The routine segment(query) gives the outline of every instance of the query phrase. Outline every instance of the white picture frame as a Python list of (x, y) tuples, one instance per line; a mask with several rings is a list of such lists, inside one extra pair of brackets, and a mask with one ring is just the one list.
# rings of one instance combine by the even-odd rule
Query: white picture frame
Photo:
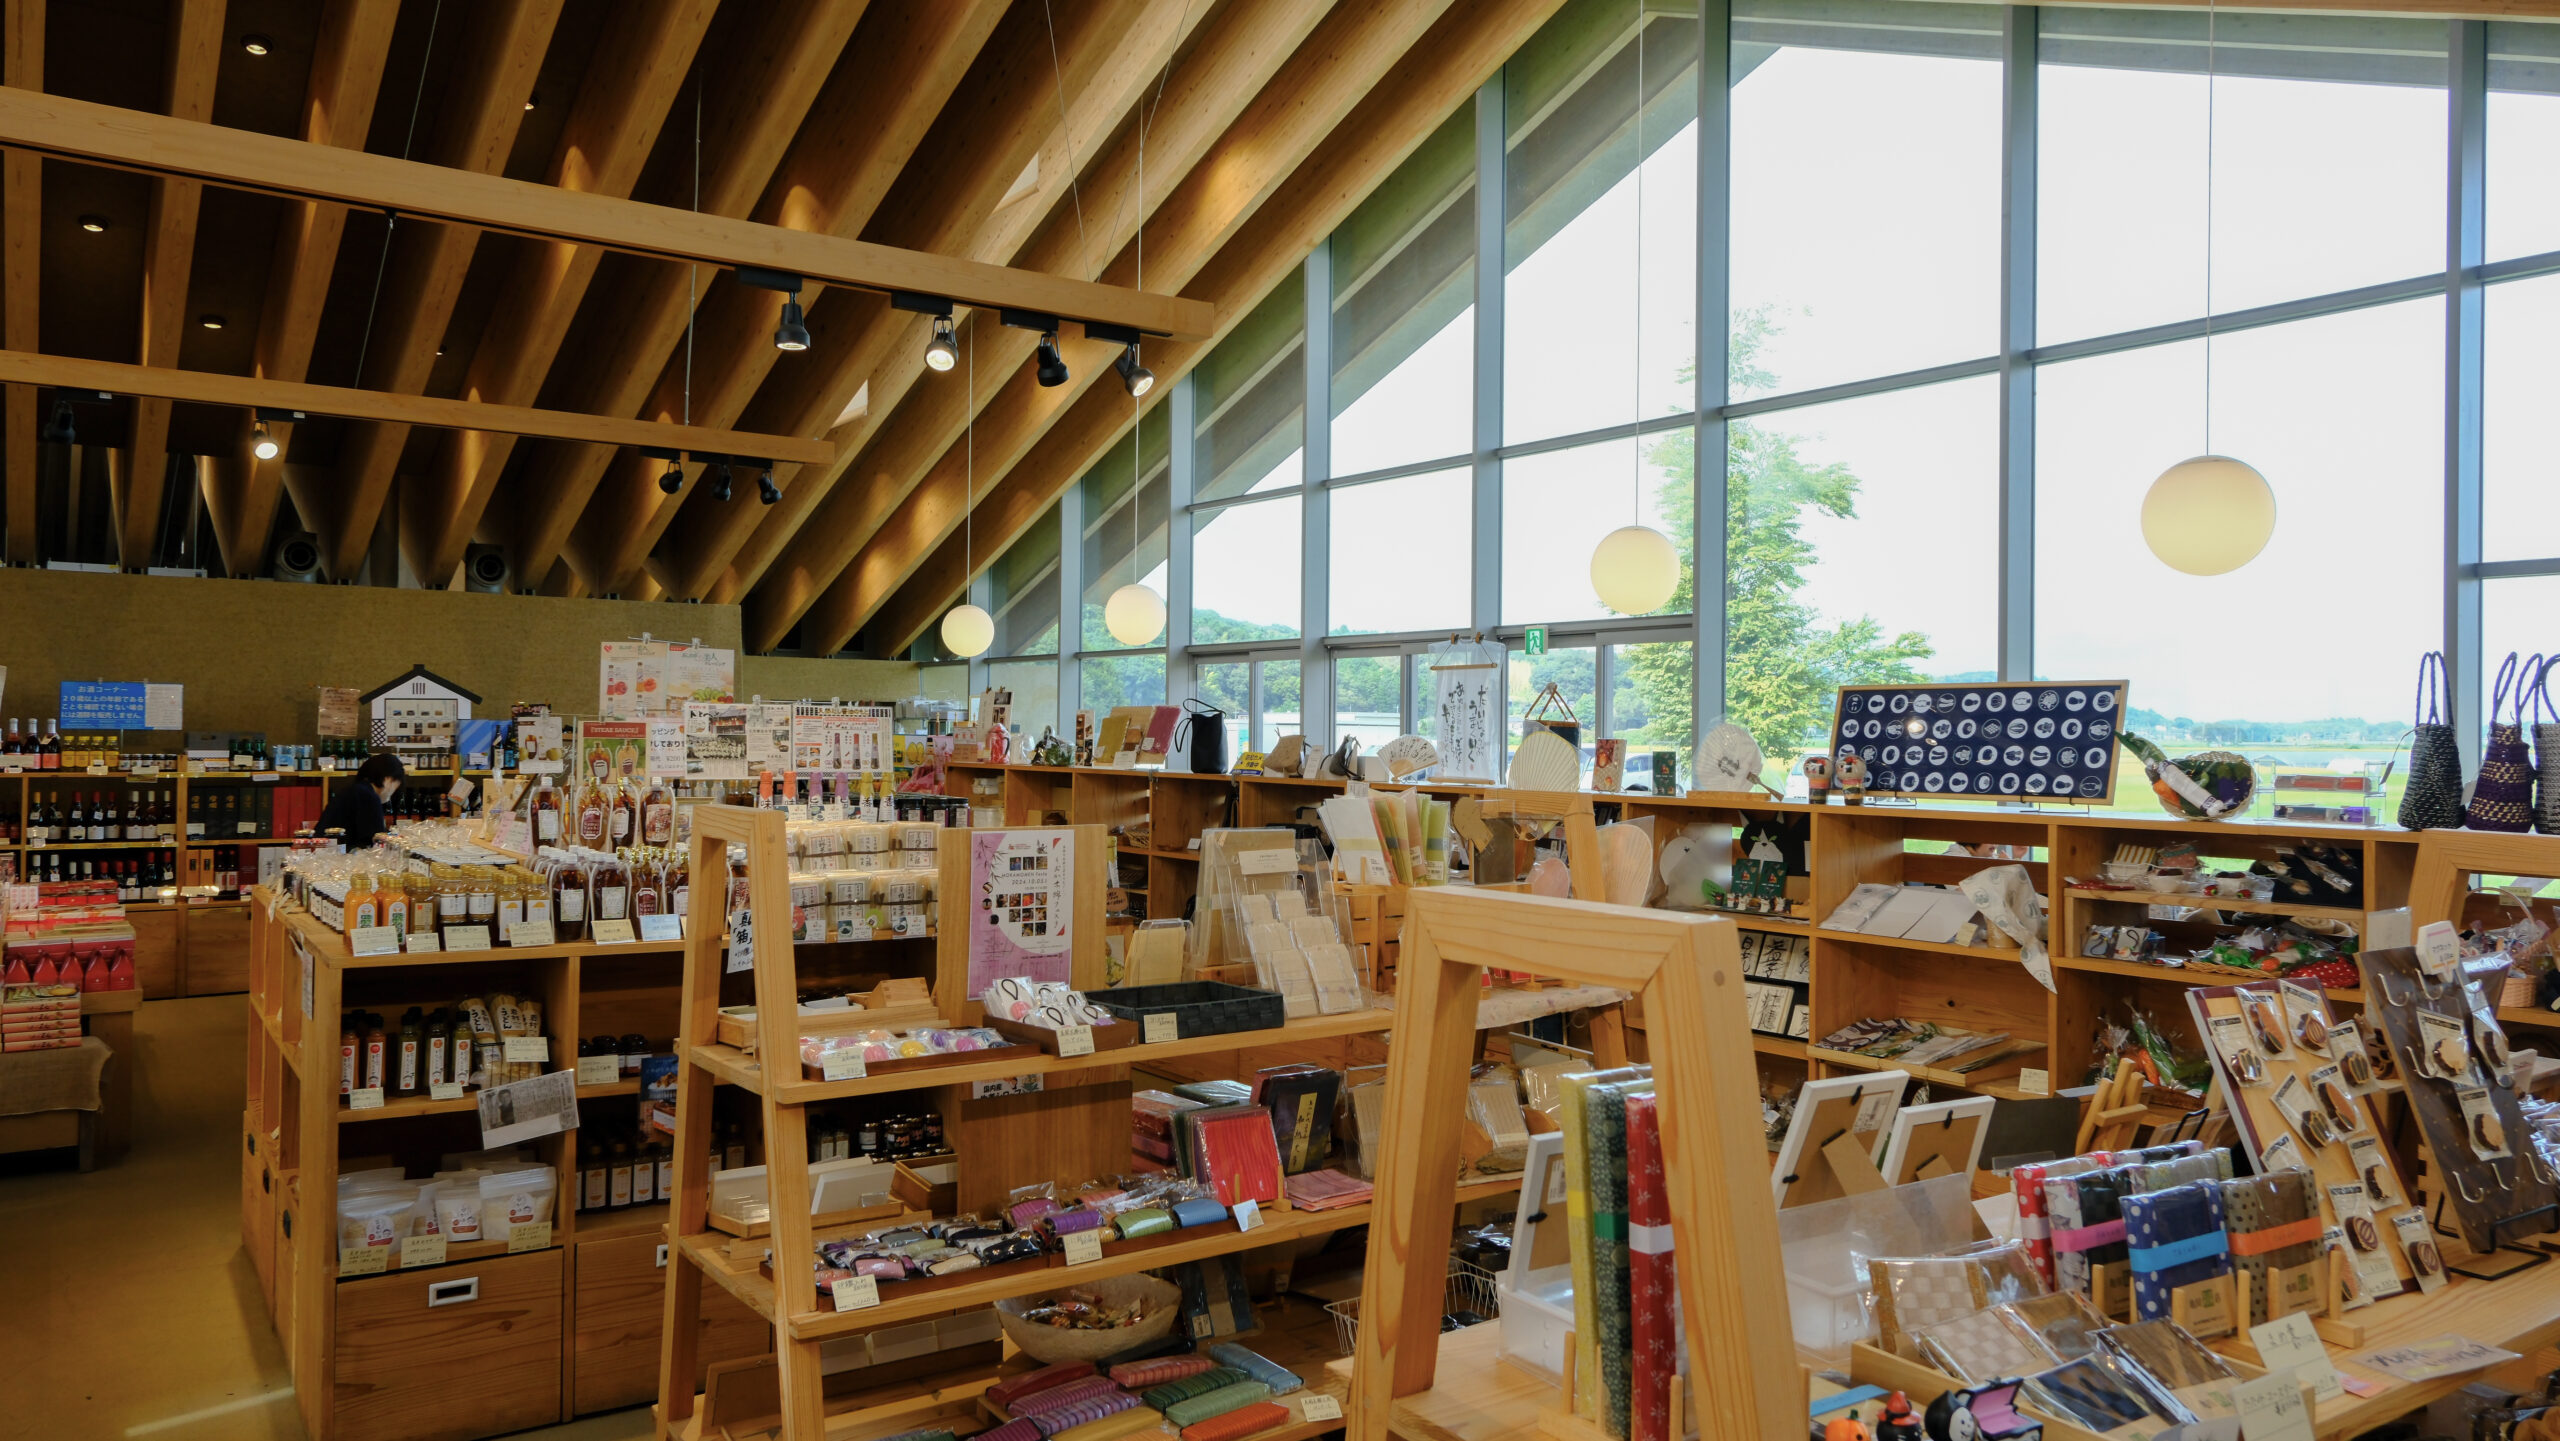
[(1808, 1080), (1798, 1092), (1797, 1103), (1770, 1174), (1774, 1200), (1783, 1208), (1787, 1203), (1788, 1188), (1809, 1153), (1820, 1155), (1820, 1144), (1812, 1135), (1818, 1115), (1829, 1103), (1846, 1100), (1856, 1106), (1856, 1118), (1872, 1125), (1851, 1124), (1851, 1134), (1871, 1137), (1868, 1153), (1872, 1158), (1884, 1143), (1912, 1075), (1897, 1068), (1849, 1075)]
[(1911, 1178), (1902, 1173), (1915, 1132), (1924, 1126), (1948, 1126), (1970, 1118), (1976, 1119), (1971, 1147), (1961, 1170), (1968, 1174), (1978, 1168), (1995, 1099), (1988, 1096), (1970, 1096), (1899, 1108), (1891, 1124), (1880, 1169), (1888, 1184), (1901, 1185)]

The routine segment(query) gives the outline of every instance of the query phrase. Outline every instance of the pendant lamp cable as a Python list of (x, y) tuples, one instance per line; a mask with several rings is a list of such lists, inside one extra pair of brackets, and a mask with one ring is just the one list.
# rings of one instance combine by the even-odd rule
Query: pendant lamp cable
[(2207, 2), (2207, 124), (2205, 138), (2206, 161), (2204, 222), (2205, 244), (2204, 287), (2204, 454), (2212, 454), (2212, 354), (2211, 350), (2213, 311), (2212, 281), (2213, 275), (2214, 163), (2216, 47), (2215, 10), (2211, 0)]
[(1066, 149), (1067, 171), (1078, 231), (1079, 251), (1090, 269), (1090, 251), (1086, 238), (1081, 207), (1074, 139), (1068, 113), (1054, 22), (1054, 15), (1050, 0), (1043, 0), (1044, 18), (1046, 22), (1061, 123), (1061, 140)]
[[(361, 386), (389, 254), (399, 218), (397, 211), (387, 211), (385, 235), (378, 258), (377, 273), (370, 297), (355, 370), (355, 384)], [(431, 14), (413, 98), (412, 114), (406, 130), (401, 158), (408, 160), (412, 151), (439, 22), (442, 0), (438, 0)]]
[(1635, 213), (1633, 230), (1635, 303), (1634, 307), (1634, 401), (1633, 418), (1638, 428), (1632, 439), (1631, 525), (1643, 523), (1643, 443), (1641, 434), (1644, 361), (1642, 347), (1643, 316), (1642, 299), (1643, 275), (1643, 171), (1645, 160), (1642, 111), (1645, 100), (1645, 0), (1635, 0), (1636, 31), (1633, 130), (1634, 145)]
[[(696, 322), (698, 266), (688, 264), (688, 303), (685, 370), (683, 389), (683, 411), (685, 423), (690, 425), (690, 396), (693, 371)], [(697, 69), (693, 132), (692, 208), (697, 214), (700, 210), (702, 111), (702, 77)]]

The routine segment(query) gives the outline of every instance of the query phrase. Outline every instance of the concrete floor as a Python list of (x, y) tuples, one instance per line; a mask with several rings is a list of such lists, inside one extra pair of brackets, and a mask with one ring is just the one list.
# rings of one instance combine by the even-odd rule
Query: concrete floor
[[(269, 1322), (238, 1229), (238, 1118), (244, 1106), (245, 999), (227, 996), (147, 1002), (136, 1016), (133, 1146), (121, 1163), (83, 1176), (69, 1151), (0, 1158), (0, 1352), (8, 1371), (0, 1393), (0, 1441), (148, 1437), (177, 1441), (302, 1441), (304, 1434), (283, 1349)], [(646, 1407), (518, 1434), (547, 1441), (626, 1441), (651, 1435)]]

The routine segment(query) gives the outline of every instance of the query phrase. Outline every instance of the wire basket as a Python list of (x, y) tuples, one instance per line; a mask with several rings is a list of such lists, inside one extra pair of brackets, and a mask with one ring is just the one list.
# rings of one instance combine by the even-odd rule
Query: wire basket
[[(1499, 1316), (1498, 1279), (1493, 1272), (1453, 1255), (1449, 1258), (1444, 1297), (1443, 1331), (1457, 1329)], [(1324, 1309), (1332, 1315), (1338, 1348), (1343, 1355), (1350, 1355), (1356, 1347), (1361, 1299), (1355, 1296), (1328, 1303)], [(1457, 1319), (1470, 1312), (1476, 1320)]]

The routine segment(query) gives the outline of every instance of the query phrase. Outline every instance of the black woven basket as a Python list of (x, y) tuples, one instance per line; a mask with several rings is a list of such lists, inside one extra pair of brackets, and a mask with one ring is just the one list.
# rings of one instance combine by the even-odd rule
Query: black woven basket
[(1191, 981), (1085, 992), (1087, 999), (1118, 1017), (1143, 1026), (1149, 1015), (1169, 1013), (1175, 1016), (1179, 1039), (1281, 1028), (1286, 1022), (1285, 1004), (1280, 994), (1212, 981)]

